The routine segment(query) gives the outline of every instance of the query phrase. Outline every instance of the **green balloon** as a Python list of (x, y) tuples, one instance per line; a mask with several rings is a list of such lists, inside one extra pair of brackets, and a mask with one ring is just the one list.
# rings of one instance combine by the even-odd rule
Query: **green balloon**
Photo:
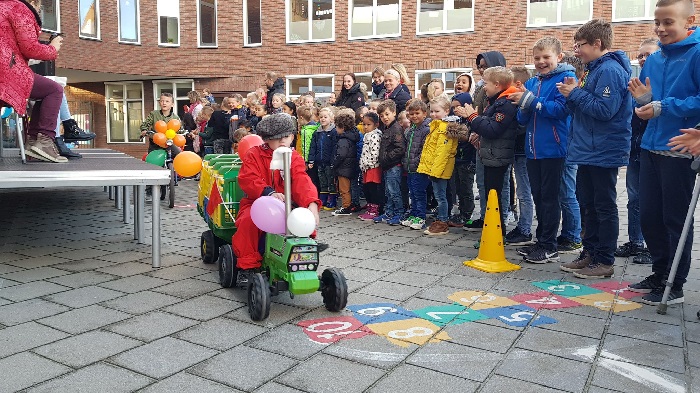
[(164, 166), (167, 155), (166, 151), (164, 150), (155, 150), (151, 152), (146, 156), (146, 162), (159, 166)]

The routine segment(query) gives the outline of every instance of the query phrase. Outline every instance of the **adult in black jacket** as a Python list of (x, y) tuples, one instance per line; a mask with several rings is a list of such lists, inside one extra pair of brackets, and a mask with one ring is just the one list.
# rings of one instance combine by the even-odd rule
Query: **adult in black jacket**
[(355, 110), (365, 105), (365, 98), (360, 88), (360, 84), (356, 82), (356, 77), (354, 73), (348, 73), (343, 76), (343, 86), (334, 106), (342, 106)]
[(401, 113), (405, 108), (406, 103), (411, 97), (409, 90), (401, 81), (401, 76), (397, 71), (393, 69), (386, 70), (384, 85), (386, 89), (382, 98), (386, 100), (387, 99), (394, 101), (396, 105), (396, 114)]
[(268, 89), (266, 96), (265, 106), (268, 114), (272, 113), (272, 101), (274, 94), (280, 93), (281, 94), (286, 95), (285, 88), (285, 83), (283, 78), (277, 76), (276, 72), (268, 72), (264, 75), (266, 75), (265, 83)]
[(214, 129), (207, 139), (213, 141), (214, 152), (218, 154), (231, 153), (231, 142), (229, 138), (229, 125), (232, 115), (232, 101), (228, 96), (222, 100), (221, 110), (213, 112), (211, 117), (206, 126)]

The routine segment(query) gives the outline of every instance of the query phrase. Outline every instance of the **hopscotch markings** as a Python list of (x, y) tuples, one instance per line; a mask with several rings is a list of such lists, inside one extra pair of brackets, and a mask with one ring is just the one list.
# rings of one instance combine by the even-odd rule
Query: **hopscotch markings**
[(536, 310), (530, 307), (522, 305), (499, 308), (493, 308), (481, 310), (482, 313), (492, 318), (494, 318), (510, 326), (520, 327), (524, 327), (528, 325), (535, 326), (546, 324), (553, 324), (557, 322), (557, 320), (543, 315), (535, 316), (537, 312)]
[(548, 280), (550, 281), (533, 282), (532, 285), (559, 296), (566, 297), (571, 297), (584, 296), (603, 292), (601, 290), (584, 285), (556, 280)]
[(355, 318), (347, 316), (336, 317), (317, 319), (298, 322), (297, 325), (303, 328), (304, 333), (314, 342), (322, 344), (329, 344), (334, 343), (342, 339), (356, 339), (373, 334), (371, 330), (367, 328), (364, 324)]
[(631, 282), (624, 282), (608, 281), (610, 282), (597, 283), (590, 286), (592, 287), (604, 291), (625, 299), (630, 299), (641, 296), (641, 293), (634, 292), (629, 289), (628, 286)]
[(477, 311), (469, 309), (462, 305), (458, 304), (452, 304), (454, 305), (432, 306), (423, 308), (413, 311), (419, 316), (439, 326), (443, 327), (449, 324), (455, 325), (479, 320), (488, 319), (489, 317)]
[(481, 310), (489, 308), (495, 308), (519, 305), (520, 303), (505, 297), (481, 291), (461, 291), (451, 294), (448, 298), (460, 304), (475, 310)]
[(615, 299), (615, 295), (606, 292), (602, 293), (576, 297), (571, 299), (583, 304), (594, 307), (604, 311), (610, 311), (611, 309), (615, 313), (629, 311), (641, 308), (641, 304), (624, 299)]
[(373, 323), (366, 326), (376, 334), (384, 337), (394, 344), (405, 348), (410, 346), (410, 344), (423, 345), (429, 342), (433, 343), (436, 342), (451, 340), (445, 331), (439, 331), (440, 327), (424, 319), (418, 318), (412, 318), (380, 323)]
[(582, 304), (574, 301), (574, 300), (556, 295), (546, 291), (542, 291), (538, 292), (512, 296), (509, 298), (520, 303), (538, 310), (541, 309), (558, 309), (583, 306)]
[(369, 304), (348, 306), (347, 309), (351, 310), (357, 319), (364, 324), (378, 323), (394, 321), (405, 319), (410, 319), (419, 317), (414, 312), (391, 303), (371, 303)]

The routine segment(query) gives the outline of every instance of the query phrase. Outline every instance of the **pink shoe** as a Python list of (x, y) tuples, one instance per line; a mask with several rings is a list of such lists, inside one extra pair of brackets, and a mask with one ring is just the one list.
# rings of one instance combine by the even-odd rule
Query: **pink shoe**
[(358, 215), (358, 218), (364, 221), (371, 221), (376, 217), (378, 216), (378, 210), (379, 206), (375, 204), (367, 204), (367, 208), (365, 213)]

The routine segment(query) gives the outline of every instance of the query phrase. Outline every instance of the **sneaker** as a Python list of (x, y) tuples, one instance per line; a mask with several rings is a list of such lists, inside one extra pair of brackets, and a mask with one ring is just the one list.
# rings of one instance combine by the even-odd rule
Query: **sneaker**
[(319, 253), (324, 251), (329, 248), (329, 245), (326, 243), (321, 242), (317, 242), (317, 250)]
[(615, 250), (614, 255), (617, 257), (624, 257), (635, 256), (645, 250), (645, 248), (643, 245), (635, 244), (630, 242), (626, 242)]
[(460, 216), (453, 216), (448, 219), (447, 223), (449, 227), (462, 227), (464, 226), (464, 222)]
[(638, 254), (638, 255), (634, 256), (632, 262), (636, 264), (644, 264), (648, 265), (653, 264), (653, 261), (651, 256), (648, 250), (645, 250)]
[(574, 261), (566, 263), (560, 265), (560, 270), (567, 272), (574, 272), (578, 271), (587, 267), (591, 264), (592, 260), (590, 256), (589, 252), (584, 249), (580, 253), (578, 257)]
[(652, 274), (640, 282), (628, 285), (628, 290), (639, 293), (650, 293), (654, 291), (659, 289), (663, 291), (664, 285), (663, 281), (660, 277), (655, 274)]
[(419, 218), (420, 217), (415, 217), (415, 219), (411, 225), (410, 226), (411, 229), (418, 230), (422, 230), (426, 229), (426, 223), (425, 219)]
[(344, 216), (351, 215), (352, 212), (350, 207), (343, 207), (343, 208), (335, 210), (332, 214), (334, 216)]
[(432, 223), (424, 232), (427, 235), (444, 235), (449, 233), (449, 227), (446, 222), (441, 221), (437, 220)]
[(582, 269), (574, 271), (573, 275), (578, 278), (589, 279), (593, 279), (608, 278), (613, 277), (614, 273), (614, 267), (611, 265), (606, 265), (599, 263), (594, 263)]
[(247, 287), (247, 286), (250, 281), (251, 277), (255, 274), (255, 270), (253, 269), (243, 269), (238, 271), (238, 273), (236, 282), (236, 286), (241, 287)]
[(513, 211), (510, 211), (507, 216), (506, 221), (506, 225), (508, 225), (516, 222), (516, 220), (515, 215)]
[[(643, 296), (640, 301), (645, 304), (655, 306), (659, 305), (661, 303), (665, 287), (660, 287), (647, 294)], [(666, 304), (669, 305), (675, 304), (679, 304), (684, 302), (684, 295), (682, 289), (678, 290), (674, 290), (672, 289), (669, 293)]]
[(481, 230), (483, 229), (484, 221), (481, 219), (478, 219), (474, 220), (468, 220), (468, 221), (464, 223), (463, 229), (466, 230)]
[(361, 206), (357, 204), (352, 203), (349, 208), (352, 214), (353, 213), (359, 212), (367, 208), (365, 207), (367, 206)]
[(416, 218), (417, 217), (412, 216), (408, 216), (408, 217), (400, 222), (401, 225), (408, 227), (410, 227), (410, 226)]
[(44, 134), (38, 133), (36, 139), (28, 138), (27, 149), (25, 150), (25, 154), (36, 159), (46, 162), (61, 163), (69, 162), (67, 158), (60, 155), (57, 149), (55, 142), (49, 137)]
[(582, 248), (582, 242), (575, 242), (571, 240), (562, 237), (560, 241), (558, 238), (557, 250), (562, 253), (575, 253), (579, 252)]
[(542, 247), (538, 247), (534, 250), (524, 258), (526, 262), (537, 264), (544, 264), (550, 262), (556, 262), (560, 259), (557, 251), (552, 251), (546, 250)]
[(540, 246), (536, 243), (534, 243), (534, 244), (523, 247), (517, 248), (516, 250), (517, 254), (521, 255), (521, 256), (525, 257), (537, 249)]
[(374, 220), (377, 216), (376, 212), (372, 211), (366, 211), (365, 213), (358, 215), (358, 218), (361, 220), (366, 221), (370, 221)]
[(386, 220), (387, 224), (394, 226), (402, 224), (401, 223), (401, 217), (400, 215), (396, 215), (390, 219)]
[(523, 234), (518, 227), (516, 227), (508, 233), (505, 237), (505, 244), (508, 245), (518, 246), (519, 245), (529, 245), (534, 243), (532, 234)]
[(374, 223), (378, 223), (387, 222), (390, 218), (385, 214), (381, 214), (383, 215), (376, 216), (373, 220)]

